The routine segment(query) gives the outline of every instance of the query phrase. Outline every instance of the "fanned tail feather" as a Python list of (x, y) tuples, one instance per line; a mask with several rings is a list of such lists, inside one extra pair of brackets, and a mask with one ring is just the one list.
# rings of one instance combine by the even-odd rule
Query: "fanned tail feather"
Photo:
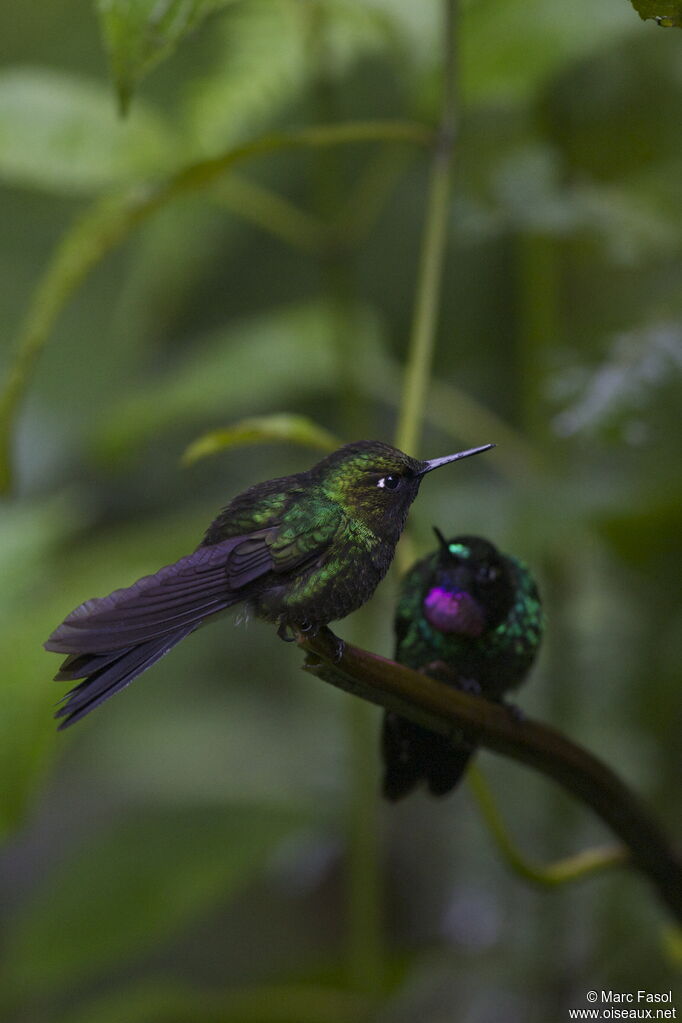
[(55, 679), (66, 679), (85, 678), (82, 682), (69, 691), (63, 699), (62, 704), (55, 714), (55, 718), (65, 718), (59, 726), (61, 730), (75, 723), (96, 707), (127, 686), (141, 673), (166, 654), (174, 646), (195, 629), (196, 625), (190, 625), (130, 648), (104, 655), (82, 655), (67, 658)]
[(209, 547), (202, 547), (179, 561), (139, 580), (130, 587), (118, 590), (102, 598), (94, 598), (77, 607), (52, 634), (44, 645), (46, 649), (67, 655), (56, 677), (60, 681), (83, 680), (68, 693), (55, 716), (63, 719), (60, 729), (70, 725), (126, 686), (207, 619), (245, 597), (231, 587), (226, 568), (229, 557), (244, 538), (237, 537)]

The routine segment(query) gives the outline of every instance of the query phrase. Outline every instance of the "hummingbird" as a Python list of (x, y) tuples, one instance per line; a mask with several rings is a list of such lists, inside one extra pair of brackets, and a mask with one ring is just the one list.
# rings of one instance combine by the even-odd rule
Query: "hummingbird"
[(65, 695), (55, 716), (63, 719), (60, 729), (72, 724), (127, 685), (200, 626), (234, 605), (242, 604), (257, 617), (278, 625), (279, 636), (287, 640), (306, 633), (311, 635), (366, 603), (388, 570), (409, 511), (425, 475), (439, 467), (490, 449), (490, 444), (427, 461), (418, 460), (383, 442), (363, 440), (345, 445), (303, 472), (256, 484), (234, 498), (217, 516), (194, 552), (123, 589), (84, 602), (67, 616), (45, 643), (45, 649), (68, 655), (55, 678), (59, 681), (82, 680)]
[[(396, 661), (456, 688), (497, 701), (524, 681), (536, 656), (544, 629), (544, 616), (537, 587), (526, 565), (514, 557), (500, 553), (492, 543), (478, 536), (462, 535), (449, 540), (435, 527), (439, 548), (415, 564), (403, 579), (395, 617)], [(389, 800), (396, 801), (424, 782), (433, 795), (444, 795), (458, 784), (476, 747), (469, 743), (452, 741), (392, 712), (384, 713), (381, 748), (384, 762), (383, 795)]]

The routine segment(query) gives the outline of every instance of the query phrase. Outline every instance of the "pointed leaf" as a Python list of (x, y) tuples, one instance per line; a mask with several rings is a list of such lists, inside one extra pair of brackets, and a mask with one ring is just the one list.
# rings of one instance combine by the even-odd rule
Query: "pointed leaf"
[(167, 0), (163, 3), (153, 0), (96, 0), (103, 37), (109, 54), (112, 73), (122, 112), (126, 112), (136, 85), (143, 76), (162, 60), (172, 54), (183, 37), (195, 28), (211, 13), (223, 7), (233, 0)]
[(272, 442), (288, 442), (323, 451), (331, 451), (340, 446), (342, 441), (307, 417), (288, 413), (256, 417), (251, 417), (241, 420), (229, 427), (204, 434), (187, 447), (183, 457), (183, 462), (188, 465), (202, 458), (233, 447)]

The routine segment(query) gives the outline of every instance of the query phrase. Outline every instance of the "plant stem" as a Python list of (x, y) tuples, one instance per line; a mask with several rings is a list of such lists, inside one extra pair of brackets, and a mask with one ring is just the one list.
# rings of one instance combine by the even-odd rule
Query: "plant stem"
[[(486, 454), (486, 465), (493, 465), (498, 474), (519, 485), (537, 483), (538, 460), (534, 450), (521, 433), (467, 392), (446, 380), (434, 378), (430, 383), (428, 404), (423, 413), (423, 421), (464, 446), (473, 447), (480, 443), (482, 438), (494, 438), (499, 447)], [(362, 379), (362, 387), (374, 402), (390, 403), (399, 388), (402, 370), (398, 362), (388, 355), (381, 359), (380, 371)]]
[(323, 225), (316, 218), (300, 209), (293, 203), (268, 188), (239, 175), (231, 174), (214, 185), (208, 195), (226, 208), (234, 215), (258, 227), (295, 248), (315, 254), (319, 253), (326, 236)]
[(215, 157), (191, 164), (158, 183), (139, 183), (123, 193), (108, 196), (96, 202), (80, 216), (59, 242), (51, 261), (35, 290), (22, 328), (16, 341), (16, 351), (0, 396), (0, 494), (10, 489), (12, 480), (11, 439), (16, 416), (31, 380), (34, 369), (59, 315), (72, 295), (88, 274), (110, 251), (127, 239), (136, 227), (177, 197), (206, 188), (234, 166), (258, 156), (285, 150), (312, 148), (381, 141), (425, 145), (431, 141), (431, 132), (423, 125), (405, 121), (360, 121), (310, 127), (295, 131), (274, 133), (230, 149)]
[(337, 638), (327, 628), (311, 640), (302, 640), (300, 644), (308, 653), (305, 670), (344, 690), (399, 714), (431, 730), (460, 742), (464, 739), (521, 762), (553, 779), (596, 813), (628, 849), (632, 864), (648, 877), (677, 921), (682, 923), (682, 859), (679, 852), (639, 798), (606, 764), (556, 730), (529, 719), (518, 721), (509, 712), (508, 708), (482, 698), (463, 693), (428, 676), (345, 643), (339, 658)]
[(510, 836), (485, 777), (476, 764), (472, 764), (467, 771), (467, 779), (472, 788), (478, 805), (488, 829), (505, 861), (518, 875), (538, 885), (552, 887), (571, 881), (580, 880), (597, 872), (628, 864), (628, 850), (623, 846), (603, 846), (591, 848), (546, 865), (541, 865), (528, 860)]
[(447, 234), (450, 179), (456, 133), (457, 89), (455, 61), (457, 0), (444, 0), (444, 60), (441, 117), (432, 162), (424, 232), (422, 244), (409, 352), (405, 376), (400, 418), (396, 436), (396, 446), (410, 454), (416, 454), (421, 427), (424, 405), (433, 356)]
[[(451, 173), (457, 126), (456, 30), (457, 0), (447, 0), (444, 4), (444, 31), (445, 47), (441, 119), (432, 165), (428, 203), (407, 368), (405, 373), (402, 404), (395, 446), (414, 454), (418, 445), (434, 351), (446, 246)], [(540, 878), (541, 870), (528, 866), (508, 838), (490, 791), (479, 772), (479, 784), (474, 786), (474, 794), (483, 817), (500, 849), (520, 872)], [(533, 452), (521, 439), (512, 437), (511, 451), (527, 476), (533, 473)], [(404, 571), (413, 559), (408, 537), (398, 550), (398, 566)], [(495, 416), (482, 414), (481, 408), (469, 400), (468, 411), (475, 411), (479, 420), (494, 423), (496, 432), (503, 433)], [(446, 384), (442, 384), (438, 392), (441, 407), (452, 405)], [(538, 334), (542, 335), (542, 323), (533, 334), (533, 342), (538, 345)], [(513, 432), (506, 428), (505, 435), (508, 439)]]

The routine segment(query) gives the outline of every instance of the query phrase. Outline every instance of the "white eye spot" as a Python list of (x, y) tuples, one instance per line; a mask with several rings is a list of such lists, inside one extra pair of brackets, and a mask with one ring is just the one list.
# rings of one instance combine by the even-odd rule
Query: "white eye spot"
[(380, 478), (377, 483), (377, 487), (387, 489), (393, 491), (397, 489), (400, 484), (401, 480), (400, 476), (388, 475), (388, 476)]

